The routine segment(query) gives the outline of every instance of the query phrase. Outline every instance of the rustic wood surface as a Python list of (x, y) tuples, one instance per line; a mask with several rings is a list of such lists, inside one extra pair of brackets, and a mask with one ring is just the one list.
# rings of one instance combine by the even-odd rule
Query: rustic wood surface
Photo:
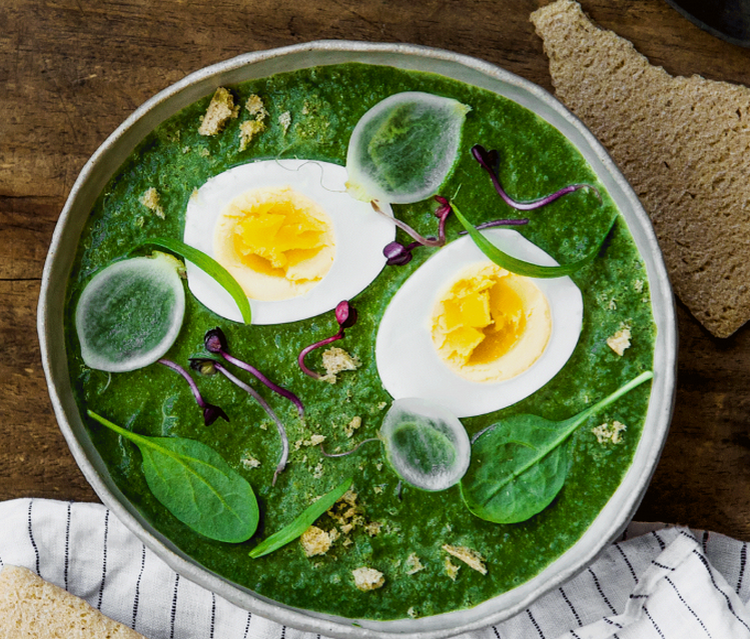
[[(551, 90), (547, 61), (527, 16), (547, 0), (303, 0), (294, 3), (265, 0), (219, 0), (209, 3), (186, 0), (4, 0), (0, 16), (0, 423), (0, 500), (27, 496), (89, 501), (98, 499), (78, 469), (55, 422), (46, 391), (36, 332), (36, 306), (46, 251), (63, 203), (82, 165), (111, 132), (143, 101), (194, 70), (242, 53), (320, 39), (342, 39), (423, 44), (472, 55), (501, 66)], [(726, 340), (714, 339), (678, 304), (680, 347), (677, 399), (671, 431), (655, 476), (636, 518), (642, 520), (671, 522), (717, 531), (750, 541), (750, 325)], [(600, 24), (631, 40), (640, 51), (673, 74), (695, 74), (750, 85), (750, 51), (721, 41), (698, 29), (661, 0), (581, 0), (585, 10)]]

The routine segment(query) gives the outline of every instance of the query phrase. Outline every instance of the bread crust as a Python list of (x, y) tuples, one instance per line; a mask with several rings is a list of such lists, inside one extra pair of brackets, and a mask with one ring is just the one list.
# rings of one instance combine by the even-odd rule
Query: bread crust
[(673, 77), (662, 68), (653, 65), (626, 40), (593, 24), (574, 0), (558, 0), (530, 14), (537, 33), (542, 38), (556, 95), (601, 141), (636, 192), (652, 220), (676, 294), (700, 322), (716, 337), (729, 337), (750, 318), (750, 88), (700, 77)]
[(141, 634), (107, 617), (79, 598), (61, 588), (42, 579), (29, 569), (7, 565), (0, 572), (0, 639), (19, 639), (23, 638), (52, 639), (145, 639)]

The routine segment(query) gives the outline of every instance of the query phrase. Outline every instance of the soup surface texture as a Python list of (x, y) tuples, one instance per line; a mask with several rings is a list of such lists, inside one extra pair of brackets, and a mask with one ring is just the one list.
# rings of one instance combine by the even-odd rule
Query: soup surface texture
[[(333, 311), (291, 323), (249, 326), (229, 321), (208, 310), (187, 291), (185, 317), (180, 334), (165, 357), (187, 368), (189, 357), (205, 357), (204, 333), (218, 325), (226, 334), (230, 352), (297, 394), (306, 407), (303, 421), (290, 401), (272, 394), (239, 369), (232, 370), (259, 390), (284, 422), (291, 443), (288, 467), (272, 482), (281, 447), (276, 427), (256, 402), (221, 375), (195, 378), (206, 400), (223, 408), (231, 419), (205, 426), (187, 383), (158, 362), (133, 372), (108, 374), (83, 365), (73, 317), (81, 291), (94, 274), (151, 237), (183, 237), (185, 212), (192, 194), (210, 178), (234, 166), (259, 160), (296, 158), (345, 165), (349, 136), (360, 117), (380, 100), (400, 91), (421, 91), (456, 99), (469, 107), (456, 164), (439, 194), (452, 198), (474, 225), (502, 218), (530, 218), (518, 231), (561, 263), (576, 261), (593, 249), (618, 211), (586, 161), (562, 134), (520, 105), (487, 91), (435, 75), (349, 63), (301, 70), (227, 87), (243, 111), (213, 137), (198, 133), (211, 96), (191, 105), (158, 126), (115, 173), (93, 209), (82, 236), (68, 290), (67, 334), (70, 374), (84, 420), (87, 408), (140, 435), (191, 437), (213, 448), (254, 487), (261, 510), (260, 528), (248, 542), (233, 544), (209, 540), (181, 523), (155, 499), (145, 482), (140, 451), (133, 444), (93, 421), (86, 420), (92, 440), (121, 491), (154, 527), (205, 567), (268, 598), (290, 605), (352, 618), (387, 619), (429, 616), (475, 605), (531, 579), (578, 540), (614, 492), (632, 461), (641, 433), (649, 397), (649, 384), (641, 385), (584, 423), (570, 439), (571, 461), (566, 482), (551, 506), (519, 524), (494, 524), (471, 515), (463, 503), (458, 485), (439, 492), (424, 492), (401, 482), (386, 462), (382, 444), (373, 441), (347, 457), (325, 458), (317, 444), (323, 436), (326, 452), (347, 451), (366, 438), (375, 437), (392, 400), (381, 384), (374, 355), (378, 325), (393, 296), (414, 271), (441, 248), (416, 247), (407, 266), (386, 266), (369, 286), (350, 301), (358, 312), (358, 322), (335, 344), (360, 360), (358, 370), (341, 372), (335, 385), (304, 375), (296, 359), (302, 349), (339, 331)], [(578, 344), (562, 370), (539, 390), (503, 410), (460, 419), (471, 437), (505, 416), (527, 413), (561, 421), (590, 406), (652, 366), (654, 331), (646, 271), (623, 218), (619, 218), (600, 256), (571, 276), (583, 295), (583, 324)], [(258, 560), (247, 555), (258, 542), (285, 526), (314, 501), (351, 476), (355, 479), (347, 500), (315, 523), (333, 541), (326, 553), (308, 557), (298, 540)], [(580, 189), (528, 214), (506, 206), (469, 150), (475, 143), (500, 152), (499, 178), (507, 192), (518, 200), (533, 200), (573, 183), (588, 183), (600, 190)], [(432, 199), (393, 207), (394, 213), (424, 235), (437, 235), (436, 202)], [(252, 116), (243, 107), (252, 95), (259, 96), (266, 110), (265, 127), (242, 146), (238, 128)], [(382, 572), (384, 585), (366, 592), (356, 587), (353, 571), (365, 567)], [(446, 551), (446, 547), (467, 549), (480, 556), (486, 575)], [(415, 361), (400, 361), (406, 374), (429, 379), (430, 371)], [(627, 427), (613, 439), (591, 430), (616, 421)], [(630, 346), (618, 354), (607, 342), (624, 331), (630, 335)], [(445, 224), (449, 243), (460, 239), (461, 224), (451, 215)], [(306, 365), (322, 373), (321, 348), (308, 355)], [(340, 237), (337, 247), (359, 238)], [(410, 240), (399, 231), (396, 239), (407, 245)], [(158, 194), (158, 206), (143, 195)], [(435, 296), (446, 282), (434, 282)], [(416, 320), (404, 316), (404, 330)]]

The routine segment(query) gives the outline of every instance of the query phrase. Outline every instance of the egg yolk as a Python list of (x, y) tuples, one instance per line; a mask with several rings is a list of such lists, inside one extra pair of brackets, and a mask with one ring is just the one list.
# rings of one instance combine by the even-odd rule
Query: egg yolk
[(494, 382), (512, 378), (526, 370), (542, 355), (551, 335), (551, 317), (547, 299), (531, 279), (513, 274), (492, 263), (479, 263), (466, 268), (446, 288), (439, 297), (432, 314), (431, 337), (439, 356), (454, 372), (472, 381)]
[(332, 221), (316, 202), (289, 187), (254, 189), (236, 197), (224, 208), (214, 229), (214, 251), (217, 259), (237, 280), (249, 298), (261, 300), (279, 300), (292, 298), (306, 293), (328, 274), (335, 256), (335, 240)]

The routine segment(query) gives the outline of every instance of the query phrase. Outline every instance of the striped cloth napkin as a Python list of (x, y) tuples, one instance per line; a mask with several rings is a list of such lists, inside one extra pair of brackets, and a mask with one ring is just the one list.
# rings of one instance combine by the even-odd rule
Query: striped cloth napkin
[[(467, 639), (689, 639), (703, 637), (718, 639), (750, 639), (750, 575), (746, 575), (747, 544), (715, 533), (693, 533), (687, 529), (631, 524), (622, 541), (613, 544), (588, 568), (510, 620), (463, 636)], [(122, 525), (102, 504), (72, 503), (39, 499), (18, 499), (0, 503), (0, 568), (7, 564), (27, 567), (47, 580), (84, 599), (110, 617), (134, 628), (150, 639), (317, 639), (321, 636), (284, 627), (239, 608), (175, 573)]]

